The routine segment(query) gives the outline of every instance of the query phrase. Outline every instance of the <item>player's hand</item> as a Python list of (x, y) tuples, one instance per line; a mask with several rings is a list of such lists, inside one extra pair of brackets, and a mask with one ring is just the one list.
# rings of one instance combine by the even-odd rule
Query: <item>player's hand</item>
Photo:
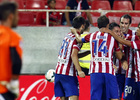
[(67, 23), (66, 26), (73, 26), (69, 23)]
[(118, 67), (113, 64), (113, 68), (115, 69), (115, 73), (116, 72), (118, 68), (116, 68)]
[(85, 73), (82, 71), (78, 71), (79, 78), (80, 77), (85, 78)]
[(7, 89), (11, 92), (17, 97), (19, 96), (19, 80), (18, 79), (16, 80), (11, 80), (7, 86)]
[(128, 69), (128, 65), (127, 61), (123, 61), (122, 63), (122, 67), (125, 71), (126, 70)]
[(71, 32), (74, 34), (76, 34), (76, 29), (74, 28), (70, 28)]

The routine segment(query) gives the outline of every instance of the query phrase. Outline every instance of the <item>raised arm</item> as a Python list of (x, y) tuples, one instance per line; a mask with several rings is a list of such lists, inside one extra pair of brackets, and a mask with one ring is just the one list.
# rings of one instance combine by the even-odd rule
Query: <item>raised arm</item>
[(71, 28), (71, 32), (74, 34), (75, 34), (77, 42), (81, 43), (82, 42), (82, 38), (77, 32), (75, 28)]
[(129, 46), (131, 46), (131, 41), (125, 40), (118, 36), (112, 31), (107, 28), (101, 28), (100, 31), (103, 32), (109, 33), (111, 35), (119, 42), (122, 44)]

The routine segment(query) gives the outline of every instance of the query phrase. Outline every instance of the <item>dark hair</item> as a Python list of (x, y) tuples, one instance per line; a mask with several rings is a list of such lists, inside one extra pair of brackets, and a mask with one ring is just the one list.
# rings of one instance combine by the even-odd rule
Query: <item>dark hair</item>
[(85, 29), (83, 30), (87, 30), (90, 25), (89, 21), (87, 20), (85, 20)]
[(54, 1), (56, 4), (56, 0), (48, 0), (47, 3), (48, 4), (50, 4), (51, 1)]
[(109, 19), (104, 15), (102, 16), (101, 16), (97, 19), (98, 27), (98, 28), (102, 28), (107, 26), (109, 23)]
[(129, 19), (129, 24), (131, 24), (132, 20), (131, 16), (128, 14), (124, 14), (126, 15), (121, 16), (120, 21), (121, 23), (121, 18), (124, 18)]
[(138, 28), (140, 24), (139, 22), (138, 26)]
[(12, 2), (4, 2), (0, 4), (0, 20), (3, 21), (7, 20), (8, 16), (12, 13), (13, 14), (15, 14), (18, 7), (16, 3)]
[(117, 23), (113, 22), (109, 24), (109, 29), (112, 30), (115, 28), (113, 27), (120, 27)]
[(82, 26), (80, 25), (83, 25), (85, 24), (85, 19), (83, 17), (79, 16), (78, 16), (74, 18), (73, 21), (72, 26), (77, 29), (78, 29)]

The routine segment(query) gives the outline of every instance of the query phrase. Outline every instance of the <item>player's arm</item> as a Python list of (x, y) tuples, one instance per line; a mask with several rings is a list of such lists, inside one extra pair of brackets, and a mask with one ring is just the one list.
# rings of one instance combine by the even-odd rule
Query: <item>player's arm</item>
[(19, 54), (18, 53), (15, 47), (10, 47), (10, 51), (12, 63), (12, 74), (13, 74), (12, 78), (15, 79), (17, 78), (18, 80), (18, 77), (20, 74), (22, 63), (22, 61)]
[(110, 33), (116, 40), (122, 44), (129, 46), (131, 46), (131, 41), (125, 40), (118, 36), (112, 31), (107, 28), (101, 28), (103, 29), (99, 29), (103, 32)]
[(87, 17), (91, 25), (93, 25), (93, 23), (90, 12), (86, 12)]
[(116, 56), (115, 54), (116, 58), (118, 58), (120, 61), (122, 58), (122, 52), (121, 51), (117, 51), (115, 52)]
[(78, 58), (81, 58), (87, 56), (89, 53), (90, 55), (90, 50), (80, 53), (78, 53)]
[[(71, 24), (69, 16), (69, 12), (65, 12), (65, 18), (68, 26), (71, 26)], [(68, 6), (66, 6), (66, 10), (70, 10), (71, 8)]]
[(77, 42), (81, 43), (82, 42), (82, 38), (77, 32), (75, 28), (71, 28), (71, 31), (74, 35), (75, 33), (75, 35)]
[(75, 66), (79, 76), (81, 77), (85, 77), (85, 73), (83, 72), (80, 66), (78, 58), (78, 52), (80, 52), (76, 49), (73, 49), (72, 52), (71, 57), (73, 62)]

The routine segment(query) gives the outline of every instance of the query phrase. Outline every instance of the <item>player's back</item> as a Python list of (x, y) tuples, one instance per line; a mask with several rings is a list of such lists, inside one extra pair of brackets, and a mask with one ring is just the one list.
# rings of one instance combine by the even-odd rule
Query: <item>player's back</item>
[(76, 76), (76, 69), (73, 63), (72, 62), (71, 56), (72, 50), (72, 49), (77, 48), (75, 49), (80, 49), (81, 45), (76, 45), (78, 44), (76, 40), (75, 35), (71, 33), (68, 33), (66, 37), (64, 38), (59, 52), (57, 65), (56, 68), (56, 72), (57, 74), (61, 74), (73, 76)]
[(99, 31), (96, 32), (91, 34), (93, 35), (90, 36), (90, 39), (91, 51), (92, 59), (91, 57), (92, 61), (91, 63), (90, 73), (109, 73), (115, 75), (115, 72), (112, 66), (113, 66), (113, 54), (114, 48), (116, 48), (115, 51), (120, 50), (116, 41), (111, 35), (107, 33), (103, 33)]

